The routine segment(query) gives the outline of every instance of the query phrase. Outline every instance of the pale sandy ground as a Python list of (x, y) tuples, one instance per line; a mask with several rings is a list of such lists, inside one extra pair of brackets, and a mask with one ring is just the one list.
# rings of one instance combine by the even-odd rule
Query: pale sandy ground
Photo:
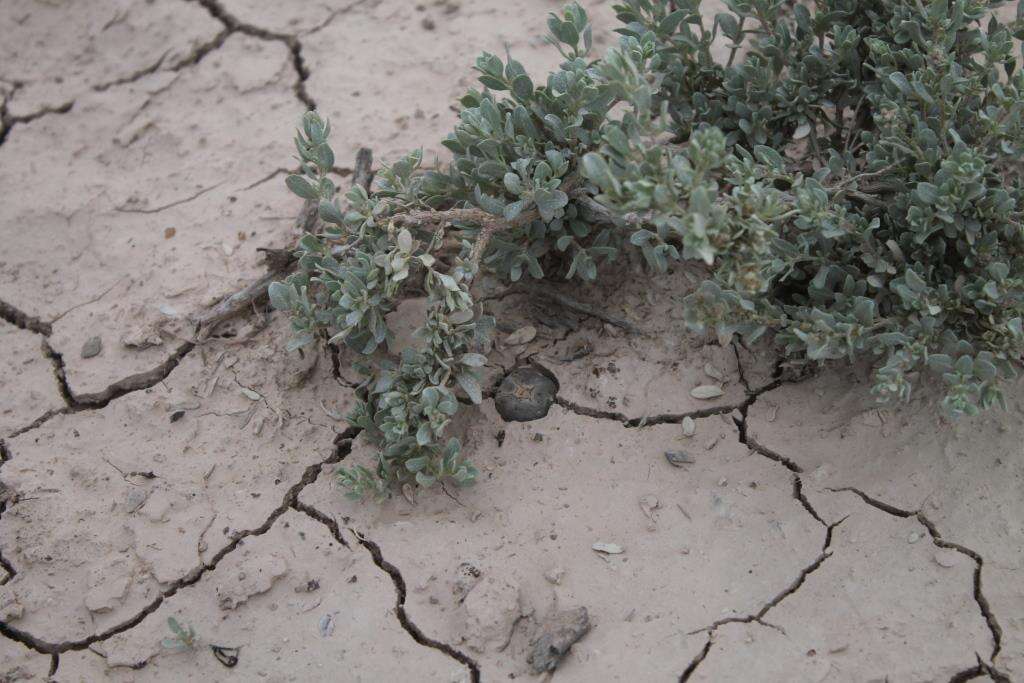
[[(469, 67), (477, 51), (509, 49), (537, 75), (558, 59), (539, 39), (550, 0), (315, 0), (149, 0), (4, 0), (0, 5), (0, 485), (0, 680), (460, 681), (528, 678), (527, 653), (539, 624), (554, 610), (586, 606), (593, 625), (553, 676), (564, 681), (903, 681), (1024, 680), (1024, 456), (1020, 442), (1024, 389), (1011, 386), (1008, 410), (954, 423), (935, 417), (924, 390), (910, 405), (880, 410), (870, 402), (864, 369), (833, 368), (800, 380), (776, 369), (770, 352), (719, 347), (684, 333), (678, 303), (696, 280), (684, 271), (652, 282), (624, 267), (598, 288), (564, 290), (636, 323), (646, 334), (631, 337), (591, 319), (512, 294), (488, 302), (506, 326), (535, 325), (537, 340), (494, 354), (491, 377), (529, 359), (550, 369), (561, 383), (557, 405), (539, 422), (505, 424), (488, 401), (467, 413), (458, 429), (483, 476), (474, 488), (373, 504), (348, 502), (332, 482), (336, 462), (366, 460), (369, 448), (336, 418), (351, 403), (351, 391), (326, 360), (286, 353), (287, 322), (275, 315), (232, 323), (235, 336), (192, 346), (187, 317), (264, 272), (256, 248), (291, 244), (299, 202), (283, 191), (283, 170), (292, 164), (289, 130), (312, 102), (334, 121), (339, 165), (367, 145), (385, 162), (421, 144), (432, 160), (454, 117), (452, 102), (473, 80)], [(179, 653), (161, 646), (169, 615), (196, 628), (197, 649)], [(590, 0), (602, 48), (610, 43), (611, 2)], [(213, 657), (209, 644), (240, 647), (238, 666), (226, 668)], [(699, 384), (720, 384), (723, 397), (698, 402), (688, 392)], [(696, 462), (674, 469), (663, 457), (666, 450), (687, 451)], [(590, 549), (596, 543), (618, 543), (625, 552), (606, 556)], [(83, 359), (83, 344), (99, 336), (101, 353)], [(681, 422), (696, 417), (696, 435), (684, 437)]]

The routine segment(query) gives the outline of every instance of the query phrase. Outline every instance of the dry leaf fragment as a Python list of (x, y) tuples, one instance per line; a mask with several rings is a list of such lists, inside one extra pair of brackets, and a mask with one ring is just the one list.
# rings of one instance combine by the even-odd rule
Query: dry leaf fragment
[(639, 502), (639, 506), (643, 514), (652, 521), (655, 521), (654, 516), (654, 511), (660, 508), (660, 501), (654, 495), (645, 495), (640, 498)]
[(716, 398), (721, 396), (725, 393), (722, 388), (716, 385), (701, 385), (692, 389), (690, 393), (692, 397), (702, 400), (706, 400)]
[(710, 362), (704, 364), (704, 373), (710, 377), (720, 382), (724, 380), (724, 376), (722, 372), (712, 364)]
[(511, 346), (526, 344), (533, 340), (537, 336), (537, 331), (535, 327), (531, 325), (526, 325), (511, 333), (506, 339), (506, 343)]

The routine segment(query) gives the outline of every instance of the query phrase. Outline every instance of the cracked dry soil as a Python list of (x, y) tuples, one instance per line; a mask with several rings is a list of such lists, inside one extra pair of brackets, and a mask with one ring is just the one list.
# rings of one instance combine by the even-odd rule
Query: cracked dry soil
[[(261, 309), (195, 344), (190, 317), (265, 273), (258, 250), (292, 244), (299, 205), (283, 188), (289, 130), (303, 109), (316, 105), (334, 122), (342, 163), (366, 145), (386, 162), (421, 144), (431, 160), (455, 115), (449, 105), (473, 81), (468, 65), (478, 51), (507, 45), (528, 68), (540, 73), (557, 59), (538, 39), (550, 1), (350, 0), (263, 3), (252, 0), (7, 0), (0, 7), (0, 231), (0, 680), (98, 681), (261, 680), (470, 681), (527, 677), (531, 641), (549, 613), (586, 606), (593, 629), (574, 646), (553, 676), (577, 681), (909, 681), (1024, 680), (1024, 463), (1020, 435), (1024, 388), (1012, 388), (1008, 411), (951, 423), (935, 416), (924, 390), (908, 405), (880, 409), (870, 401), (865, 368), (827, 368), (813, 376), (794, 376), (764, 348), (722, 347), (685, 333), (677, 304), (700, 275), (681, 270), (647, 285), (625, 266), (598, 287), (560, 286), (559, 291), (641, 328), (637, 335), (514, 289), (489, 292), (486, 305), (509, 330), (532, 324), (539, 334), (525, 345), (498, 344), (487, 370), (492, 387), (514, 367), (533, 363), (557, 379), (559, 394), (545, 418), (527, 423), (502, 422), (489, 397), (454, 426), (483, 475), (478, 486), (365, 505), (345, 500), (331, 476), (338, 462), (367, 462), (373, 455), (361, 436), (339, 419), (353, 400), (347, 380), (332, 373), (330, 359), (285, 352), (288, 322)], [(169, 616), (197, 630), (192, 651), (164, 647)], [(612, 26), (611, 2), (587, 0), (597, 27)], [(417, 301), (392, 315), (399, 330), (415, 324)], [(717, 399), (695, 400), (689, 390), (707, 383), (724, 389)], [(684, 452), (690, 463), (672, 467), (664, 452)], [(594, 543), (618, 544), (621, 554), (597, 553)]]

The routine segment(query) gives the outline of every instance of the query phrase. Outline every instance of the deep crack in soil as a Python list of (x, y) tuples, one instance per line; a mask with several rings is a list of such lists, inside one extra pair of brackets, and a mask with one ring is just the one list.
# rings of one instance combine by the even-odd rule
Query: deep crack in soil
[(95, 85), (91, 88), (97, 92), (103, 92), (113, 87), (131, 83), (154, 73), (160, 69), (167, 57), (167, 53), (165, 53), (151, 65), (142, 68), (128, 75), (109, 81)]
[[(970, 558), (975, 566), (973, 574), (973, 596), (993, 640), (993, 647), (989, 657), (991, 664), (987, 664), (979, 659), (979, 666), (983, 666), (984, 672), (998, 680), (1010, 681), (1008, 677), (997, 670), (994, 665), (1002, 647), (1002, 629), (982, 589), (982, 569), (984, 561), (981, 555), (972, 549), (957, 543), (945, 540), (934, 523), (920, 510), (906, 510), (874, 498), (860, 490), (852, 487), (842, 487), (828, 490), (834, 493), (850, 492), (856, 495), (865, 503), (890, 515), (902, 518), (913, 518), (927, 530), (934, 545), (941, 548), (956, 551)], [(975, 670), (974, 667), (963, 672)]]
[(997, 683), (1012, 683), (1009, 677), (983, 661), (979, 655), (976, 655), (977, 663), (973, 666), (957, 673), (950, 679), (950, 683), (964, 683), (968, 681), (987, 676)]
[(207, 42), (194, 48), (192, 52), (170, 67), (170, 71), (180, 71), (184, 69), (189, 68), (197, 64), (209, 54), (220, 48), (232, 33), (231, 29), (225, 26), (220, 32)]
[[(741, 414), (735, 420), (740, 441), (754, 452), (783, 466), (793, 474), (793, 496), (814, 519), (826, 527), (826, 538), (821, 554), (803, 570), (791, 585), (762, 607), (758, 612), (741, 617), (728, 617), (716, 621), (708, 627), (697, 632), (708, 631), (708, 641), (679, 677), (680, 683), (687, 682), (711, 651), (714, 643), (714, 633), (720, 626), (730, 623), (756, 623), (771, 628), (777, 628), (763, 620), (769, 611), (799, 589), (810, 574), (817, 570), (831, 556), (830, 547), (834, 530), (844, 519), (828, 526), (803, 493), (802, 469), (794, 460), (759, 443), (748, 434), (747, 423), (749, 408), (764, 394), (781, 385), (781, 364), (777, 363), (772, 382), (761, 390), (748, 392), (748, 399), (738, 406), (732, 408)], [(866, 503), (888, 514), (903, 518), (914, 518), (927, 529), (936, 547), (954, 550), (971, 558), (975, 565), (973, 587), (973, 595), (993, 640), (993, 648), (989, 658), (992, 663), (985, 663), (979, 655), (975, 665), (956, 674), (950, 683), (965, 681), (986, 675), (1001, 683), (1010, 681), (1008, 677), (996, 669), (994, 663), (1001, 649), (1002, 630), (983, 593), (981, 572), (984, 561), (980, 554), (969, 548), (943, 539), (935, 524), (920, 511), (905, 510), (871, 497), (856, 488), (827, 489), (835, 493), (847, 491), (856, 494)], [(718, 410), (718, 414), (732, 411)]]
[[(407, 590), (405, 580), (398, 568), (385, 560), (379, 546), (354, 529), (349, 527), (349, 531), (370, 554), (375, 565), (389, 576), (394, 586), (396, 595), (396, 616), (401, 626), (415, 642), (422, 646), (431, 648), (443, 653), (467, 667), (470, 672), (472, 682), (477, 683), (481, 680), (480, 667), (472, 658), (452, 646), (429, 637), (410, 619), (405, 609)], [(326, 527), (334, 538), (345, 547), (349, 547), (336, 520), (312, 506), (299, 501), (297, 491), (290, 503), (291, 508), (308, 516)], [(348, 449), (335, 463), (339, 462), (347, 456), (351, 449), (351, 442), (362, 432), (361, 428), (351, 427), (345, 432), (349, 445)], [(316, 465), (320, 469), (327, 462)]]
[(274, 524), (278, 518), (290, 509), (302, 509), (296, 506), (301, 491), (315, 481), (324, 465), (336, 464), (345, 458), (351, 450), (353, 440), (360, 430), (350, 427), (335, 437), (331, 454), (325, 459), (306, 467), (300, 479), (287, 490), (280, 505), (272, 511), (265, 521), (256, 528), (235, 533), (230, 543), (213, 555), (210, 561), (200, 564), (181, 578), (173, 582), (145, 607), (130, 618), (97, 634), (78, 640), (53, 643), (41, 639), (0, 620), (0, 634), (42, 654), (57, 655), (64, 652), (87, 649), (92, 645), (135, 627), (160, 607), (165, 600), (173, 596), (183, 588), (195, 584), (206, 574), (215, 570), (220, 562), (239, 547), (246, 538), (265, 534)]
[[(166, 588), (153, 601), (129, 619), (84, 639), (51, 643), (0, 621), (1, 634), (51, 658), (50, 676), (58, 670), (60, 653), (84, 649), (135, 627), (184, 587), (193, 585), (239, 547), (246, 538), (265, 534), (285, 511), (295, 509), (324, 525), (338, 542), (348, 546), (335, 519), (298, 500), (301, 491), (316, 480), (325, 465), (338, 463), (350, 453), (353, 440), (361, 430), (350, 428), (336, 437), (330, 456), (306, 468), (300, 479), (287, 490), (280, 505), (257, 528), (237, 533), (228, 545)], [(783, 384), (778, 365), (772, 383), (755, 390), (751, 389), (738, 362), (747, 398), (740, 404), (680, 413), (631, 418), (621, 413), (593, 409), (556, 397), (558, 405), (575, 414), (616, 421), (629, 428), (679, 423), (685, 418), (702, 418), (739, 411), (736, 421), (741, 442), (763, 456), (780, 463), (793, 473), (793, 495), (813, 518), (827, 528), (822, 553), (786, 588), (753, 614), (720, 620), (709, 626), (708, 642), (679, 678), (685, 682), (711, 651), (713, 631), (723, 624), (740, 621), (761, 623), (771, 609), (802, 586), (807, 577), (827, 560), (834, 526), (826, 525), (803, 494), (800, 469), (794, 462), (750, 440), (746, 432), (747, 410), (759, 397)], [(63, 357), (44, 339), (52, 333), (52, 325), (0, 301), (0, 319), (43, 336), (42, 353), (50, 360), (66, 407), (48, 412), (14, 434), (36, 428), (57, 414), (105, 408), (110, 402), (129, 393), (150, 388), (166, 378), (196, 345), (185, 341), (160, 366), (121, 379), (100, 392), (75, 395), (68, 386)], [(299, 36), (272, 31), (243, 22), (228, 12), (218, 0), (188, 0), (200, 4), (225, 29), (174, 64), (165, 65), (167, 55), (127, 76), (93, 86), (96, 92), (137, 81), (165, 67), (175, 72), (195, 65), (236, 33), (286, 45), (297, 77), (293, 88), (296, 98), (309, 109), (317, 108), (305, 85), (310, 75)], [(381, 547), (358, 531), (348, 529), (370, 554), (376, 566), (390, 576), (396, 592), (396, 614), (403, 629), (420, 645), (436, 649), (469, 668), (473, 682), (481, 681), (480, 667), (471, 657), (449, 645), (430, 638), (410, 619), (405, 609), (407, 586), (399, 569), (384, 558)], [(992, 659), (999, 653), (1002, 633), (981, 591), (981, 556), (969, 549), (943, 540), (934, 525), (922, 515), (879, 504), (880, 509), (902, 516), (916, 516), (928, 529), (935, 544), (962, 552), (975, 560), (975, 596), (995, 641)], [(74, 107), (74, 101), (19, 117), (9, 116), (5, 103), (0, 103), (0, 145), (6, 140), (14, 126), (48, 115), (67, 113)], [(987, 673), (999, 680), (992, 668), (979, 659), (976, 666), (962, 673), (961, 681)], [(306, 33), (315, 32), (366, 0), (358, 0), (330, 14), (324, 23)], [(13, 566), (0, 556), (0, 566), (8, 573), (4, 582), (16, 573)], [(4, 442), (0, 439), (0, 465), (11, 457)], [(284, 171), (279, 168), (267, 180)], [(0, 514), (6, 504), (0, 500)], [(865, 501), (876, 504), (858, 492)]]
[(844, 521), (840, 521), (826, 527), (826, 535), (822, 550), (812, 563), (803, 568), (800, 573), (791, 584), (762, 606), (757, 612), (740, 617), (726, 617), (715, 621), (709, 626), (691, 633), (707, 632), (711, 634), (722, 625), (733, 623), (749, 623), (754, 622), (768, 626), (764, 619), (768, 612), (798, 590), (804, 583), (809, 575), (816, 571), (831, 555), (830, 548), (834, 529)]
[(99, 409), (105, 407), (112, 401), (133, 392), (150, 388), (167, 378), (174, 369), (179, 365), (183, 358), (195, 348), (195, 344), (191, 342), (184, 342), (161, 363), (154, 368), (122, 378), (101, 391), (76, 395), (71, 390), (67, 380), (63, 356), (54, 350), (45, 339), (42, 344), (44, 355), (52, 362), (61, 395), (67, 405), (65, 412), (76, 412)]
[(814, 519), (826, 527), (825, 538), (821, 552), (810, 564), (803, 568), (791, 584), (766, 603), (756, 612), (740, 617), (728, 617), (717, 620), (709, 626), (692, 633), (708, 632), (707, 641), (702, 649), (690, 663), (680, 676), (679, 683), (686, 683), (708, 655), (714, 643), (714, 635), (719, 627), (732, 623), (757, 623), (765, 627), (779, 629), (763, 619), (775, 607), (802, 587), (808, 576), (818, 570), (831, 555), (831, 546), (834, 529), (841, 524), (844, 519), (827, 526), (802, 493), (802, 482), (798, 474), (794, 474), (793, 495)]
[(374, 562), (379, 568), (390, 576), (394, 584), (396, 593), (396, 613), (402, 626), (418, 644), (441, 651), (466, 666), (470, 671), (472, 683), (479, 683), (481, 679), (480, 667), (471, 657), (449, 645), (433, 639), (425, 635), (416, 624), (411, 621), (405, 609), (407, 590), (403, 576), (397, 567), (384, 559), (381, 548), (374, 542), (350, 527), (350, 531), (370, 554)]
[[(779, 462), (795, 473), (800, 473), (800, 468), (794, 462), (751, 441), (746, 434), (746, 419), (749, 409), (761, 396), (787, 384), (798, 384), (813, 377), (813, 370), (789, 377), (784, 376), (784, 359), (780, 358), (774, 363), (770, 382), (760, 387), (751, 388), (745, 376), (738, 348), (734, 342), (732, 347), (737, 359), (737, 370), (740, 382), (748, 396), (742, 401), (734, 404), (699, 409), (683, 413), (668, 413), (631, 417), (617, 411), (611, 411), (580, 405), (556, 395), (555, 404), (570, 412), (591, 418), (612, 420), (620, 423), (627, 428), (638, 428), (667, 424), (679, 424), (686, 418), (697, 419), (726, 414), (738, 411), (742, 418), (734, 420), (740, 431), (740, 441), (763, 455)], [(538, 361), (530, 361), (534, 364), (539, 365)]]
[(9, 323), (21, 329), (29, 331), (46, 336), (52, 335), (52, 324), (37, 317), (31, 316), (9, 303), (0, 300), (0, 319)]
[(42, 335), (41, 346), (42, 355), (51, 362), (58, 392), (66, 405), (62, 408), (49, 410), (28, 424), (14, 430), (7, 436), (15, 437), (37, 428), (57, 415), (104, 408), (112, 401), (133, 392), (151, 388), (166, 378), (195, 347), (194, 342), (183, 342), (160, 364), (148, 370), (124, 377), (111, 384), (101, 391), (75, 395), (68, 382), (63, 356), (51, 346), (48, 339), (52, 332), (52, 324), (25, 313), (12, 305), (0, 300), (0, 318), (18, 328)]
[[(166, 378), (180, 362), (194, 347), (194, 343), (186, 342), (177, 347), (164, 362), (152, 369), (122, 378), (102, 391), (75, 395), (68, 384), (63, 357), (43, 339), (43, 355), (51, 361), (65, 407), (48, 411), (28, 424), (13, 430), (8, 436), (18, 436), (41, 426), (56, 415), (102, 408), (114, 400), (134, 391), (148, 389)], [(306, 91), (305, 82), (310, 74), (302, 55), (302, 45), (296, 36), (270, 31), (242, 22), (232, 15), (216, 0), (186, 0), (198, 3), (224, 27), (213, 39), (193, 49), (192, 52), (168, 68), (174, 72), (196, 65), (207, 55), (222, 46), (228, 37), (234, 33), (240, 33), (261, 39), (283, 43), (289, 50), (298, 79), (293, 88), (296, 96), (308, 109), (315, 109), (316, 105)], [(0, 146), (4, 143), (15, 125), (30, 122), (43, 116), (70, 112), (75, 104), (73, 100), (58, 106), (46, 107), (32, 114), (13, 116), (8, 113), (7, 101), (23, 84), (16, 82), (8, 97), (0, 99)], [(0, 319), (22, 329), (48, 337), (53, 333), (52, 323), (26, 313), (10, 303), (0, 300)], [(162, 55), (156, 62), (129, 75), (93, 86), (92, 90), (102, 92), (114, 87), (131, 83), (154, 73), (164, 66), (166, 55)], [(362, 4), (364, 0), (359, 0), (333, 12), (318, 30), (346, 12)]]
[[(298, 35), (279, 33), (243, 22), (232, 15), (216, 0), (185, 0), (199, 3), (212, 17), (223, 25), (224, 29), (208, 41), (196, 47), (188, 54), (166, 68), (171, 71), (179, 71), (196, 65), (208, 55), (221, 47), (231, 34), (240, 33), (264, 40), (283, 43), (289, 51), (292, 64), (297, 76), (293, 89), (296, 98), (309, 110), (316, 110), (316, 104), (306, 89), (305, 84), (311, 74), (302, 53), (303, 47)], [(71, 100), (58, 105), (48, 106), (29, 114), (15, 116), (8, 112), (7, 101), (24, 84), (16, 82), (8, 97), (0, 99), (0, 147), (4, 144), (15, 125), (28, 123), (47, 115), (68, 113), (74, 108), (75, 101)], [(104, 92), (115, 87), (133, 83), (155, 73), (165, 66), (167, 54), (165, 54), (153, 63), (125, 76), (93, 85), (91, 89), (96, 92)], [(331, 23), (339, 16), (363, 4), (367, 0), (357, 0), (332, 12), (324, 22), (306, 33), (315, 33)], [(7, 319), (2, 305), (0, 305), (0, 317)]]
[(747, 394), (746, 398), (738, 404), (715, 407), (677, 414), (667, 414), (630, 418), (620, 412), (606, 411), (582, 406), (556, 396), (555, 403), (568, 411), (589, 417), (617, 421), (627, 428), (639, 428), (662, 424), (679, 424), (685, 418), (704, 418), (716, 415), (739, 413), (733, 420), (737, 428), (738, 440), (752, 451), (784, 467), (792, 473), (793, 479), (792, 495), (810, 516), (825, 528), (825, 537), (822, 549), (816, 558), (800, 572), (791, 584), (766, 603), (756, 612), (740, 617), (729, 617), (717, 620), (709, 626), (692, 633), (708, 632), (708, 641), (679, 677), (680, 683), (686, 683), (711, 651), (715, 631), (723, 625), (731, 623), (757, 623), (768, 628), (778, 628), (763, 620), (769, 611), (800, 589), (809, 575), (818, 570), (832, 554), (830, 549), (834, 530), (844, 519), (830, 525), (825, 522), (803, 493), (802, 468), (791, 459), (763, 446), (752, 439), (747, 432), (747, 420), (750, 407), (763, 395), (787, 383), (799, 383), (809, 378), (807, 373), (794, 378), (784, 378), (781, 359), (775, 363), (771, 381), (763, 387), (751, 389), (743, 372), (738, 349), (733, 345), (742, 384)]
[[(305, 84), (310, 75), (302, 53), (302, 43), (296, 35), (280, 33), (259, 27), (243, 22), (228, 12), (218, 0), (190, 0), (199, 4), (207, 10), (211, 16), (223, 24), (226, 30), (213, 41), (215, 44), (197, 56), (189, 65), (196, 63), (206, 54), (222, 44), (230, 34), (237, 32), (263, 40), (279, 42), (287, 47), (291, 55), (292, 64), (298, 78), (293, 88), (296, 98), (310, 110), (316, 110), (316, 105), (306, 89)], [(360, 3), (355, 3), (344, 10), (353, 8)]]
[[(68, 383), (63, 357), (43, 339), (43, 355), (51, 361), (65, 408), (48, 411), (30, 423), (11, 432), (10, 436), (17, 436), (37, 428), (55, 416), (66, 413), (103, 408), (112, 401), (134, 391), (148, 389), (166, 378), (194, 347), (194, 343), (186, 342), (177, 347), (165, 361), (152, 369), (122, 378), (101, 391), (78, 395), (72, 392)], [(298, 77), (293, 89), (296, 97), (308, 109), (315, 109), (316, 105), (306, 90), (305, 83), (311, 74), (302, 55), (302, 45), (297, 35), (274, 32), (243, 22), (232, 15), (216, 0), (186, 0), (199, 4), (225, 28), (212, 39), (196, 47), (187, 55), (168, 67), (173, 72), (196, 65), (207, 55), (221, 47), (231, 34), (240, 33), (263, 40), (283, 43), (289, 50), (293, 67)], [(15, 125), (29, 122), (49, 114), (62, 114), (72, 111), (74, 100), (58, 106), (47, 107), (28, 115), (13, 116), (8, 113), (7, 97), (0, 101), (0, 146), (4, 143)], [(0, 300), (0, 319), (20, 328), (48, 337), (52, 334), (52, 323), (26, 313), (9, 303)], [(102, 92), (114, 87), (135, 82), (160, 70), (165, 65), (166, 53), (155, 62), (128, 75), (92, 86), (93, 91)], [(324, 22), (309, 33), (322, 29), (339, 16), (363, 4), (366, 0), (358, 0), (332, 12)], [(208, 188), (193, 196), (143, 213), (152, 213), (190, 200), (213, 188)], [(279, 169), (256, 185), (284, 171)], [(21, 87), (22, 83), (15, 83), (11, 96)], [(337, 169), (343, 174), (346, 169)]]
[[(0, 103), (0, 147), (4, 144), (15, 125), (28, 123), (47, 115), (54, 114), (62, 114), (70, 112), (74, 105), (74, 101), (65, 102), (61, 105), (45, 107), (33, 113), (19, 116), (13, 116), (9, 114), (6, 104), (6, 99)], [(0, 310), (0, 316), (4, 315), (1, 308)]]
[(555, 403), (567, 411), (586, 417), (616, 421), (628, 428), (638, 428), (666, 424), (677, 424), (687, 417), (695, 419), (730, 413), (735, 410), (739, 409), (739, 405), (730, 405), (706, 408), (684, 413), (662, 414), (638, 417), (629, 417), (619, 411), (608, 411), (580, 405), (556, 395)]
[[(385, 560), (379, 546), (359, 532), (349, 528), (350, 532), (370, 554), (376, 566), (390, 576), (396, 592), (396, 615), (401, 626), (418, 644), (437, 650), (454, 659), (469, 669), (473, 683), (481, 681), (479, 665), (470, 657), (452, 646), (429, 637), (409, 618), (404, 606), (407, 592), (405, 581), (397, 567)], [(345, 547), (349, 547), (336, 520), (312, 506), (300, 501), (297, 494), (290, 504), (293, 509), (308, 516), (326, 527), (334, 538)], [(363, 429), (353, 427), (346, 432), (353, 440)]]
[[(14, 577), (17, 573), (12, 563), (3, 556), (2, 552), (0, 552), (0, 567), (5, 572), (4, 576), (0, 577), (0, 586), (4, 585)], [(11, 459), (11, 453), (5, 441), (0, 438), (0, 467)], [(0, 518), (6, 510), (8, 502), (7, 493), (2, 484), (0, 484)]]
[[(477, 683), (481, 680), (479, 666), (472, 658), (452, 646), (429, 637), (410, 619), (404, 607), (406, 596), (406, 585), (399, 569), (384, 559), (379, 546), (355, 530), (349, 528), (350, 532), (370, 554), (376, 566), (391, 577), (396, 593), (396, 616), (402, 628), (419, 645), (438, 650), (468, 668), (473, 682)], [(350, 546), (342, 534), (337, 521), (310, 505), (295, 500), (292, 504), (293, 509), (303, 513), (326, 527), (337, 541), (347, 547)]]
[[(843, 520), (828, 526), (803, 493), (802, 468), (790, 458), (757, 442), (747, 432), (748, 409), (763, 395), (788, 382), (801, 382), (805, 377), (783, 380), (781, 366), (777, 364), (771, 383), (751, 391), (738, 362), (747, 397), (740, 403), (682, 413), (637, 417), (582, 406), (556, 396), (555, 402), (569, 412), (594, 418), (612, 420), (628, 428), (680, 423), (685, 418), (701, 418), (733, 413), (740, 442), (758, 454), (781, 465), (793, 474), (793, 497), (826, 531), (823, 550), (787, 587), (753, 613), (721, 619), (694, 633), (708, 632), (708, 641), (679, 677), (687, 682), (712, 650), (716, 629), (730, 623), (756, 623), (769, 628), (777, 628), (764, 620), (770, 610), (801, 588), (809, 575), (821, 567), (830, 556), (833, 531)], [(292, 508), (323, 524), (340, 544), (348, 545), (336, 520), (297, 499), (302, 490), (317, 479), (324, 465), (339, 463), (351, 450), (352, 441), (362, 430), (350, 428), (336, 438), (334, 450), (328, 458), (307, 467), (299, 481), (286, 491), (281, 503), (258, 528), (240, 532), (208, 562), (202, 563), (162, 591), (158, 597), (130, 618), (99, 633), (80, 640), (50, 643), (0, 621), (0, 634), (52, 658), (51, 673), (55, 672), (62, 652), (80, 650), (134, 628), (182, 588), (195, 584), (249, 537), (265, 534), (285, 511)], [(6, 303), (0, 301), (0, 318), (15, 326), (41, 335), (43, 355), (51, 361), (66, 408), (50, 411), (19, 431), (15, 435), (37, 427), (56, 414), (104, 408), (112, 401), (131, 392), (148, 389), (166, 378), (196, 345), (185, 341), (159, 367), (121, 379), (100, 392), (75, 396), (68, 385), (62, 356), (46, 341), (52, 330), (51, 324), (31, 316)], [(905, 510), (874, 498), (855, 488), (828, 489), (832, 492), (852, 492), (866, 503), (893, 516), (915, 519), (927, 529), (936, 547), (954, 550), (969, 557), (975, 563), (973, 595), (994, 642), (988, 664), (979, 657), (976, 664), (956, 674), (951, 681), (965, 681), (987, 675), (997, 681), (1010, 681), (994, 664), (1002, 645), (1002, 630), (982, 590), (983, 557), (971, 548), (943, 539), (935, 524), (920, 511)], [(390, 576), (396, 591), (396, 615), (403, 629), (420, 645), (436, 649), (469, 668), (473, 682), (481, 680), (480, 667), (474, 659), (449, 644), (430, 638), (410, 619), (405, 608), (407, 588), (400, 570), (384, 558), (381, 546), (352, 528), (348, 530), (370, 554), (376, 566)], [(230, 29), (274, 40), (284, 39), (279, 35), (238, 24)], [(0, 566), (6, 573), (0, 584), (7, 583), (17, 572), (8, 560), (0, 556)], [(0, 465), (11, 457), (5, 443), (0, 440)], [(217, 6), (210, 0), (196, 0), (205, 5)], [(0, 514), (6, 506), (0, 501)]]

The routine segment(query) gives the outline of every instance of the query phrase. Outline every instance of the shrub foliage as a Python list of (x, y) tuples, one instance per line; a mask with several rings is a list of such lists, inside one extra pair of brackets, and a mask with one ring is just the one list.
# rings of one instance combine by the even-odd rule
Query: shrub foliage
[[(694, 259), (709, 265), (710, 278), (685, 300), (686, 321), (695, 331), (713, 330), (720, 342), (769, 336), (792, 360), (871, 359), (880, 400), (905, 399), (923, 374), (944, 382), (945, 408), (970, 415), (1001, 400), (1000, 381), (1013, 375), (1024, 350), (1024, 235), (1021, 224), (1022, 77), (1014, 55), (1023, 22), (1004, 25), (991, 16), (996, 3), (973, 0), (824, 0), (804, 4), (775, 0), (725, 0), (730, 11), (702, 17), (698, 0), (626, 0), (617, 6), (619, 43), (595, 59), (588, 16), (577, 4), (549, 17), (550, 41), (564, 59), (542, 82), (511, 57), (484, 53), (474, 63), (483, 89), (466, 93), (455, 131), (443, 142), (453, 159), (438, 170), (422, 170), (418, 151), (382, 171), (372, 194), (357, 187), (337, 201), (328, 123), (310, 111), (296, 139), (303, 172), (286, 180), (298, 196), (318, 202), (323, 231), (301, 239), (299, 271), (269, 289), (273, 306), (292, 312), (296, 346), (321, 341), (348, 346), (364, 357), (358, 405), (349, 419), (381, 447), (377, 468), (344, 468), (339, 475), (354, 495), (384, 495), (393, 484), (472, 481), (476, 472), (445, 432), (463, 397), (481, 401), (479, 371), (492, 323), (473, 301), (472, 283), (482, 269), (511, 282), (525, 277), (593, 280), (627, 249), (640, 250), (653, 272), (665, 271), (676, 261)], [(425, 293), (430, 304), (416, 344), (393, 357), (386, 317), (409, 288)]]

